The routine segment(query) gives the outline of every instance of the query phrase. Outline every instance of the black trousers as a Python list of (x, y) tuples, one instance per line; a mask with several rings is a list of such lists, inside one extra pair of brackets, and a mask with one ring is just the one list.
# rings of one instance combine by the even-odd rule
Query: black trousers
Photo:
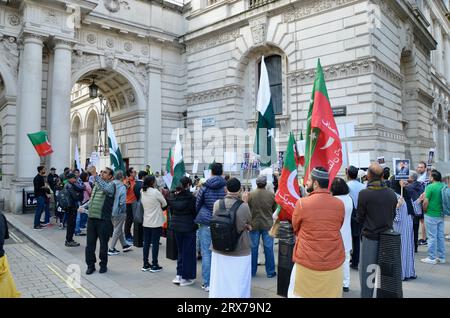
[(145, 227), (143, 229), (144, 238), (143, 245), (143, 261), (144, 265), (149, 264), (149, 253), (150, 245), (152, 245), (152, 265), (158, 265), (159, 243), (161, 235), (162, 229), (162, 227), (153, 228)]
[(100, 262), (99, 264), (101, 268), (107, 267), (108, 257), (108, 242), (110, 237), (112, 233), (113, 226), (111, 220), (91, 219), (89, 217), (87, 225), (87, 233), (86, 242), (85, 257), (88, 268), (92, 268), (95, 267), (96, 259), (96, 255), (95, 255), (97, 239), (100, 241), (100, 249), (99, 254)]
[(77, 209), (74, 207), (70, 207), (66, 209), (67, 217), (67, 223), (66, 238), (66, 242), (70, 242), (73, 241), (73, 238), (76, 226)]
[(360, 247), (361, 237), (359, 236), (352, 236), (352, 246), (351, 265), (353, 267), (358, 267), (360, 255)]
[(124, 231), (125, 239), (128, 239), (132, 237), (131, 233), (131, 229), (133, 222), (133, 212), (132, 208), (133, 204), (126, 204), (126, 218), (124, 227)]
[(418, 236), (420, 221), (420, 217), (418, 216), (413, 216), (413, 226), (414, 240), (415, 252), (417, 252), (418, 246)]

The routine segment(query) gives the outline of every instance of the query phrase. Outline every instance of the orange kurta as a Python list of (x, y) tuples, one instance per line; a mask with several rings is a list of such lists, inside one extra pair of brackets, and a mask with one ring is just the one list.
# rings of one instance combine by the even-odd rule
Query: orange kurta
[(345, 209), (342, 201), (332, 196), (328, 190), (324, 189), (320, 189), (311, 193), (310, 196), (298, 200), (293, 214), (292, 224), (297, 237), (293, 255), (293, 261), (309, 269), (319, 271), (326, 271), (333, 270), (341, 266), (345, 259), (345, 252), (340, 230), (344, 221)]

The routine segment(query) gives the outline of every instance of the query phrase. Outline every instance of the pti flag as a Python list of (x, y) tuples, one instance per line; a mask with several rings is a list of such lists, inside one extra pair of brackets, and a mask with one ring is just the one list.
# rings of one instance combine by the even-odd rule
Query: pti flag
[(307, 131), (305, 153), (305, 183), (308, 179), (309, 173), (313, 168), (321, 166), (328, 170), (329, 176), (329, 188), (335, 176), (338, 172), (342, 164), (342, 147), (337, 128), (333, 115), (325, 83), (323, 71), (319, 59), (317, 65), (316, 76), (312, 92), (307, 121)]
[(295, 138), (291, 131), (289, 138), (288, 143), (284, 158), (284, 164), (280, 178), (278, 182), (279, 187), (274, 200), (282, 207), (279, 217), (280, 220), (292, 220), (292, 215), (297, 201), (300, 197), (300, 193), (297, 175), (297, 163), (296, 156), (297, 158)]
[(120, 170), (125, 171), (125, 167), (121, 152), (120, 151), (119, 145), (117, 143), (112, 124), (111, 123), (108, 116), (106, 116), (107, 124), (107, 129), (108, 141), (109, 149), (111, 164), (111, 169), (114, 171)]
[(45, 131), (40, 131), (40, 132), (29, 134), (27, 134), (31, 142), (35, 148), (39, 156), (46, 156), (54, 152), (48, 140), (47, 132)]
[(272, 103), (269, 79), (263, 56), (261, 62), (260, 78), (257, 101), (258, 120), (254, 148), (254, 152), (260, 156), (259, 160), (260, 160), (262, 166), (269, 166), (273, 163), (276, 163), (277, 155), (275, 148), (274, 132), (275, 130), (275, 116)]

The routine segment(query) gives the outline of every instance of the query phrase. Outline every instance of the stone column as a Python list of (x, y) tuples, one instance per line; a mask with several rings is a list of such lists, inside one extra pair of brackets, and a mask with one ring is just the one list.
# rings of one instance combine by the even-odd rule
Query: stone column
[(25, 34), (23, 42), (23, 49), (19, 71), (18, 99), (17, 124), (17, 152), (16, 175), (18, 179), (26, 179), (34, 177), (37, 173), (36, 167), (40, 164), (40, 159), (35, 150), (30, 143), (27, 134), (41, 131), (42, 100), (42, 71), (43, 37), (31, 34)]
[(51, 156), (51, 166), (56, 168), (59, 171), (63, 171), (64, 167), (72, 165), (70, 161), (70, 154), (72, 150), (70, 147), (70, 114), (71, 70), (71, 62), (72, 52), (71, 43), (66, 41), (56, 40), (54, 51), (54, 61), (52, 81), (51, 101), (50, 122), (50, 139), (54, 152)]
[(162, 151), (161, 153), (162, 145), (162, 109), (161, 105), (162, 99), (162, 89), (161, 85), (162, 77), (162, 67), (150, 65), (147, 68), (149, 80), (149, 86), (148, 91), (149, 93), (147, 107), (147, 127), (146, 160), (151, 166), (153, 171), (160, 171), (162, 167), (161, 165)]
[(445, 73), (444, 72), (443, 61), (442, 57), (443, 45), (441, 29), (439, 23), (435, 23), (435, 39), (438, 43), (436, 51), (435, 51), (437, 56), (436, 63), (437, 71), (441, 74)]
[(444, 63), (446, 68), (445, 71), (445, 76), (447, 80), (447, 83), (450, 83), (450, 34), (449, 36), (448, 34), (444, 36), (445, 48), (445, 56), (444, 54), (445, 59), (445, 63)]

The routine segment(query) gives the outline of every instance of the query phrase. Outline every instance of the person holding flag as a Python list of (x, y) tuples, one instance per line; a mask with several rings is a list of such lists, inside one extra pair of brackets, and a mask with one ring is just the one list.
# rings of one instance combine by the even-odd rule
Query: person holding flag
[(323, 71), (319, 59), (317, 63), (316, 77), (314, 83), (311, 98), (307, 121), (307, 130), (305, 156), (305, 166), (306, 168), (304, 180), (307, 181), (310, 173), (313, 168), (320, 166), (327, 169), (329, 176), (329, 182), (328, 189), (331, 185), (342, 164), (342, 147), (341, 143), (328, 96)]
[[(182, 177), (186, 175), (185, 165), (183, 159), (182, 150), (182, 146), (180, 140), (179, 128), (177, 131), (177, 137), (175, 146), (172, 154), (172, 149), (170, 149), (169, 154), (166, 165), (167, 174), (171, 176), (166, 176), (166, 184), (170, 191), (174, 191), (179, 184)], [(171, 181), (169, 185), (167, 181)]]

